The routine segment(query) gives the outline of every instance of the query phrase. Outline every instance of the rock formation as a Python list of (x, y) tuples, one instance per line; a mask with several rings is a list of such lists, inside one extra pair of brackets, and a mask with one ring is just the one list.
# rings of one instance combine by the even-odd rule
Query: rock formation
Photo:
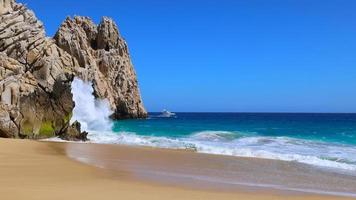
[(69, 123), (74, 105), (71, 92), (71, 83), (75, 75), (85, 80), (93, 82), (94, 91), (97, 98), (107, 98), (115, 112), (113, 118), (143, 118), (147, 115), (142, 103), (138, 88), (136, 76), (130, 59), (126, 42), (122, 39), (114, 22), (105, 17), (98, 27), (87, 18), (81, 17), (76, 17), (72, 20), (68, 18), (61, 26), (54, 39), (47, 38), (42, 24), (36, 17), (33, 12), (21, 4), (16, 3), (12, 0), (0, 0), (0, 137), (29, 138), (33, 139), (57, 136), (68, 139), (85, 139), (86, 134), (80, 132), (78, 124), (73, 127)]
[(60, 138), (64, 140), (77, 141), (85, 141), (89, 140), (87, 138), (88, 132), (84, 131), (82, 133), (81, 128), (81, 124), (77, 121), (74, 122), (74, 123), (69, 126), (68, 127), (66, 130), (66, 134), (64, 134), (60, 135)]
[(127, 44), (121, 36), (115, 23), (111, 19), (104, 17), (97, 27), (88, 17), (74, 17), (74, 19), (67, 18), (62, 24), (54, 38), (58, 46), (77, 59), (80, 67), (75, 69), (75, 74), (84, 80), (93, 82), (94, 91), (97, 98), (107, 98), (113, 110), (115, 119), (130, 118), (144, 118), (147, 114), (143, 106), (138, 88), (137, 78), (133, 68), (128, 50)]

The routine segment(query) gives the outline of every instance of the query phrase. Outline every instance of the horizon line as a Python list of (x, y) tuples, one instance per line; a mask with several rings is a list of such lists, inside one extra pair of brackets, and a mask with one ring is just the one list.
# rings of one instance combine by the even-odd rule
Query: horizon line
[[(276, 112), (272, 111), (268, 112), (258, 112), (240, 111), (219, 111), (172, 111), (175, 113), (218, 113), (235, 114), (233, 113), (239, 114), (237, 113), (246, 114), (356, 114), (356, 112)], [(148, 113), (160, 113), (163, 111), (148, 111)]]

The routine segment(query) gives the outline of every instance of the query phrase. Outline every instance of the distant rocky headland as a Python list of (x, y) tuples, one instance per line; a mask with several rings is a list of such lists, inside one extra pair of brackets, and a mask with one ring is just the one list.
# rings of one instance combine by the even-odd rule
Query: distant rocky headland
[(85, 140), (87, 133), (80, 131), (80, 123), (69, 124), (75, 104), (71, 90), (71, 84), (75, 76), (83, 80), (92, 82), (95, 98), (107, 99), (113, 112), (112, 119), (145, 118), (147, 115), (141, 99), (136, 76), (130, 57), (127, 44), (120, 34), (117, 26), (112, 19), (104, 17), (98, 26), (87, 17), (81, 17), (67, 18), (61, 25), (53, 38), (47, 38), (42, 22), (37, 19), (34, 13), (24, 5), (11, 0), (0, 0), (0, 137), (39, 139), (57, 136), (69, 140)]

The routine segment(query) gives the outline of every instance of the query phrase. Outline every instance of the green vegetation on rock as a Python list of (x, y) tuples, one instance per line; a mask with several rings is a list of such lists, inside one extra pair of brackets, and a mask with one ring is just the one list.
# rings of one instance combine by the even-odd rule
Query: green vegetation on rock
[(71, 111), (66, 117), (65, 115), (64, 122), (65, 124), (69, 122), (71, 119), (73, 115), (73, 114)]
[(55, 136), (55, 128), (54, 130), (52, 122), (42, 122), (39, 132), (39, 136), (42, 137), (46, 137), (46, 138)]
[(22, 130), (22, 134), (26, 135), (28, 136), (33, 134), (33, 126), (30, 124), (32, 123), (26, 122), (24, 123), (23, 123), (21, 128)]

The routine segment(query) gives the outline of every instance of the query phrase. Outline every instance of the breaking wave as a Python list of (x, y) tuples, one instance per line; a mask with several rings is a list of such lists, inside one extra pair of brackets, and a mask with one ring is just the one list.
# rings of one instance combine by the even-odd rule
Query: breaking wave
[(136, 135), (135, 133), (125, 132), (116, 133), (112, 132), (92, 131), (88, 135), (92, 143), (118, 144), (176, 149), (184, 149), (193, 150), (199, 153), (244, 157), (261, 158), (297, 162), (322, 167), (332, 168), (346, 170), (356, 170), (356, 149), (350, 146), (318, 142), (284, 137), (273, 137), (253, 136), (247, 137), (246, 134), (233, 132), (221, 131), (205, 131), (196, 133), (184, 138), (176, 138)]
[(72, 85), (72, 89), (73, 99), (75, 103), (75, 106), (73, 110), (73, 115), (71, 121), (72, 124), (75, 121), (80, 121), (82, 130), (87, 131), (93, 131), (97, 130), (106, 131), (111, 131), (113, 124), (111, 118), (110, 120), (110, 115), (113, 113), (110, 108), (108, 101), (104, 99), (95, 99), (94, 94), (93, 96), (94, 91), (91, 82), (85, 82), (78, 78), (74, 78)]

